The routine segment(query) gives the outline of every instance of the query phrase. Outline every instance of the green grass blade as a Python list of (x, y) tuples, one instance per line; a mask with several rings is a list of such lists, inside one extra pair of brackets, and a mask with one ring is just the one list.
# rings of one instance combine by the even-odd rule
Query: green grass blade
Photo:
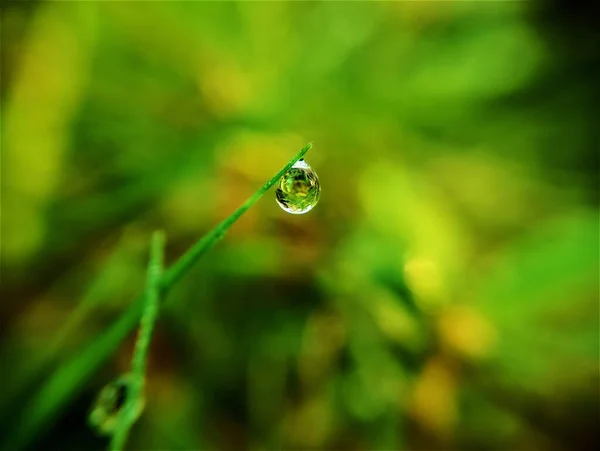
[(213, 247), (224, 235), (229, 228), (277, 182), (287, 171), (311, 149), (312, 145), (310, 142), (286, 165), (272, 178), (248, 199), (233, 213), (212, 230), (199, 241), (165, 272), (162, 282), (163, 289), (169, 289), (181, 278), (202, 255)]
[[(36, 434), (45, 427), (70, 400), (80, 393), (86, 381), (114, 352), (139, 320), (143, 309), (145, 293), (138, 297), (115, 323), (103, 334), (91, 343), (83, 347), (74, 358), (56, 369), (49, 377), (38, 393), (33, 396), (31, 401), (16, 418), (15, 424), (2, 449), (9, 450), (22, 449), (34, 439)], [(312, 144), (307, 144), (275, 175), (232, 214), (196, 243), (166, 271), (161, 279), (161, 289), (166, 292), (185, 275), (197, 260), (223, 237), (227, 230), (299, 160), (311, 149)]]

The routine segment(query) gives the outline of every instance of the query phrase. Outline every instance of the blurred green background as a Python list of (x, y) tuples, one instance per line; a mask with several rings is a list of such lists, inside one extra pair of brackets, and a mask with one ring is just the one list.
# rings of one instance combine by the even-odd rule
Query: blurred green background
[[(267, 193), (169, 295), (158, 322), (151, 349), (145, 412), (134, 428), (128, 448), (142, 450), (524, 450), (596, 449), (599, 444), (598, 179), (598, 32), (588, 11), (578, 12), (566, 2), (549, 5), (524, 2), (3, 2), (1, 14), (2, 186), (1, 358), (0, 449), (97, 450), (107, 445), (85, 425), (90, 405), (101, 387), (128, 369), (135, 336), (133, 332), (108, 360), (102, 358), (102, 338), (144, 286), (150, 232), (162, 228), (168, 235), (168, 264), (235, 209), (310, 140), (315, 145), (306, 158), (319, 175), (323, 193), (317, 207), (305, 216), (288, 215), (276, 205), (273, 192)], [(92, 358), (66, 367), (87, 349)]]

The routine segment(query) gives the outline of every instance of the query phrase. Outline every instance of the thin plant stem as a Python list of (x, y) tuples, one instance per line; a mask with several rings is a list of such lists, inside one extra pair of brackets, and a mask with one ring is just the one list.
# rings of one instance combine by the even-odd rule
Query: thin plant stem
[(138, 338), (136, 342), (132, 364), (132, 372), (134, 376), (143, 379), (147, 364), (147, 358), (150, 341), (156, 319), (158, 315), (158, 310), (160, 302), (160, 280), (162, 276), (164, 264), (164, 255), (165, 237), (163, 232), (158, 231), (153, 234), (151, 246), (150, 261), (149, 260), (146, 293), (146, 299), (145, 306), (140, 325)]
[(137, 418), (137, 408), (142, 401), (149, 348), (152, 334), (157, 317), (160, 303), (160, 285), (164, 262), (164, 250), (165, 238), (164, 233), (157, 231), (152, 237), (147, 275), (147, 282), (145, 294), (145, 302), (132, 360), (131, 375), (131, 383), (126, 393), (126, 399), (122, 410), (119, 415), (118, 422), (109, 447), (110, 451), (121, 451), (124, 447), (130, 430)]

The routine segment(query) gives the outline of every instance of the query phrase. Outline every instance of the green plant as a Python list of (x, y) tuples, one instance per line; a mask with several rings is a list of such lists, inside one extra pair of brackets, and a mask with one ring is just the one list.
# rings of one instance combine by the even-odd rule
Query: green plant
[(143, 393), (149, 348), (154, 325), (157, 318), (160, 301), (160, 282), (163, 270), (165, 235), (161, 232), (155, 232), (152, 239), (145, 296), (145, 304), (132, 359), (131, 373), (132, 379), (123, 407), (118, 417), (117, 425), (110, 444), (110, 449), (118, 451), (123, 449), (130, 429), (138, 418), (137, 406), (140, 404)]
[[(231, 226), (252, 206), (298, 161), (313, 147), (310, 142), (296, 154), (287, 164), (228, 217), (197, 242), (169, 268), (160, 277), (156, 277), (156, 266), (160, 244), (160, 237), (154, 240), (148, 280), (148, 287), (104, 334), (82, 348), (71, 360), (57, 368), (49, 377), (24, 411), (3, 449), (10, 450), (24, 448), (33, 438), (35, 433), (48, 424), (52, 417), (65, 404), (82, 390), (85, 382), (116, 349), (138, 321), (142, 317), (142, 326), (134, 354), (133, 365), (138, 374), (143, 374), (152, 327), (143, 325), (144, 321), (152, 323), (156, 320), (156, 299), (163, 300), (169, 291), (191, 268), (198, 259), (213, 247), (226, 233)], [(120, 432), (111, 445), (111, 449), (116, 449), (124, 443), (131, 421), (128, 416), (120, 416), (117, 428)]]

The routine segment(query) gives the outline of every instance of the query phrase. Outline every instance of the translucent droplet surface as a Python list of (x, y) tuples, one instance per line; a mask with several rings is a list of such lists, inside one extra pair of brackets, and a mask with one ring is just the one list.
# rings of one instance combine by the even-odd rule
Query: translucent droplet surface
[[(95, 431), (101, 435), (110, 435), (114, 432), (117, 422), (119, 414), (124, 407), (128, 392), (130, 390), (133, 378), (130, 374), (125, 374), (115, 380), (107, 385), (101, 390), (92, 406), (88, 419), (88, 423)], [(144, 405), (143, 397), (135, 407), (136, 419), (141, 415)]]
[(320, 195), (320, 185), (316, 172), (302, 159), (293, 165), (291, 169), (284, 174), (277, 185), (275, 193), (278, 205), (285, 211), (292, 214), (303, 214), (309, 212), (318, 202)]

